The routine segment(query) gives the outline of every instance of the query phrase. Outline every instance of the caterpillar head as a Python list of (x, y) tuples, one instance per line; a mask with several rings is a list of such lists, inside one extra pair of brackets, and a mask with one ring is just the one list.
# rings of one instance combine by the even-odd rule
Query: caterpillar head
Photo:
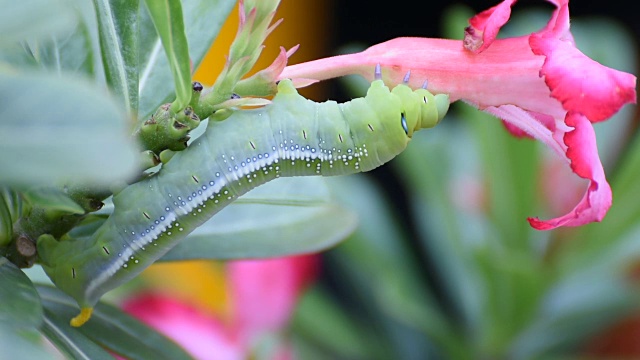
[(449, 96), (445, 94), (434, 95), (424, 88), (413, 90), (406, 85), (400, 84), (393, 88), (391, 92), (399, 98), (402, 105), (401, 125), (408, 137), (412, 137), (414, 132), (421, 129), (435, 127), (447, 112), (449, 105)]
[(353, 99), (348, 107), (343, 108), (343, 115), (348, 119), (354, 119), (350, 125), (356, 135), (359, 144), (366, 144), (370, 152), (376, 154), (376, 161), (366, 164), (362, 162), (360, 168), (364, 171), (374, 168), (390, 160), (404, 150), (410, 141), (415, 131), (435, 126), (443, 117), (449, 105), (449, 99), (447, 95), (435, 96), (425, 89), (412, 90), (409, 86), (402, 84), (397, 85), (391, 90), (384, 84), (382, 78), (373, 81), (364, 99)]

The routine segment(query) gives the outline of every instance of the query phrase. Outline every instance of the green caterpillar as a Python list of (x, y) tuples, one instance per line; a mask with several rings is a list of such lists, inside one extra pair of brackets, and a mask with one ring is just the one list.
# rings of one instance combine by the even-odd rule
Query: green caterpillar
[(412, 90), (405, 84), (398, 85), (390, 91), (382, 82), (378, 65), (376, 76), (365, 97), (341, 104), (332, 101), (317, 103), (301, 97), (288, 79), (278, 83), (278, 92), (271, 104), (258, 109), (237, 111), (224, 121), (210, 122), (205, 133), (186, 150), (176, 154), (156, 175), (127, 187), (113, 198), (115, 211), (90, 239), (81, 240), (73, 239), (58, 241), (46, 234), (38, 238), (38, 251), (44, 270), (57, 286), (75, 299), (81, 307), (81, 313), (70, 322), (78, 327), (90, 318), (93, 307), (104, 293), (131, 279), (161, 257), (188, 234), (242, 194), (270, 180), (285, 176), (344, 175), (371, 170), (389, 161), (404, 150), (416, 130), (433, 127), (441, 120), (448, 109), (449, 99), (447, 95), (434, 95), (425, 89)]

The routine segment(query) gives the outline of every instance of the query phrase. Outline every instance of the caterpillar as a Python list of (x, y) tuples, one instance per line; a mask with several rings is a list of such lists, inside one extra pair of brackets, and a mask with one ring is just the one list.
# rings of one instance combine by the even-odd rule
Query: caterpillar
[(80, 326), (90, 318), (93, 308), (103, 294), (138, 275), (142, 270), (160, 258), (189, 233), (238, 197), (256, 187), (278, 177), (291, 176), (344, 175), (371, 170), (389, 161), (404, 150), (416, 130), (435, 126), (443, 117), (449, 106), (449, 95), (433, 95), (424, 88), (413, 90), (405, 84), (399, 84), (391, 90), (382, 82), (380, 66), (376, 66), (376, 77), (364, 97), (340, 104), (333, 101), (317, 103), (300, 96), (289, 79), (280, 81), (272, 103), (261, 108), (236, 111), (223, 121), (209, 123), (206, 131), (185, 150), (178, 153), (153, 176), (129, 186), (113, 197), (114, 211), (89, 239), (66, 239), (59, 241), (47, 234), (38, 238), (38, 251), (43, 268), (55, 285), (75, 299), (81, 308), (81, 313), (70, 321), (73, 326)]

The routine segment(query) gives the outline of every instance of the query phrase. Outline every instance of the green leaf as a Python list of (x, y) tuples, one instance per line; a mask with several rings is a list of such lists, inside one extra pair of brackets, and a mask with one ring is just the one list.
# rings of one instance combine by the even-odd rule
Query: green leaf
[(191, 87), (191, 77), (189, 51), (185, 29), (181, 2), (178, 0), (145, 0), (149, 13), (162, 42), (166, 55), (168, 59), (170, 68), (173, 75), (176, 97), (171, 109), (175, 113), (182, 110), (189, 104), (192, 92)]
[(480, 162), (467, 128), (447, 115), (450, 121), (441, 123), (438, 127), (428, 132), (421, 132), (415, 135), (405, 152), (398, 156), (394, 162), (411, 195), (410, 199), (413, 218), (425, 256), (436, 270), (434, 274), (443, 285), (442, 296), (450, 300), (448, 304), (456, 315), (471, 324), (476, 324), (481, 317), (482, 290), (479, 285), (478, 270), (471, 250), (484, 240), (484, 231), (487, 224), (483, 215), (477, 216), (462, 212), (454, 205), (451, 194), (461, 191), (453, 187), (463, 180), (475, 178), (479, 172), (478, 166)]
[(93, 213), (83, 217), (82, 221), (75, 226), (68, 234), (71, 238), (75, 239), (88, 238), (94, 235), (95, 231), (104, 224), (109, 215), (105, 214), (97, 214)]
[(0, 30), (0, 47), (17, 42), (21, 41), (46, 37), (69, 30), (75, 23), (76, 18), (72, 9), (66, 2), (57, 0), (28, 0), (22, 1), (0, 0)]
[[(129, 359), (191, 359), (191, 356), (171, 340), (160, 334), (119, 309), (104, 303), (99, 303), (94, 310), (91, 320), (79, 328), (73, 329), (88, 339)], [(53, 287), (43, 286), (37, 286), (42, 297), (44, 307), (50, 312), (54, 313), (66, 322), (77, 314), (77, 306), (74, 300)]]
[(614, 204), (604, 221), (609, 225), (604, 227), (604, 222), (600, 230), (606, 230), (610, 226), (616, 226), (610, 230), (614, 230), (615, 234), (607, 233), (612, 237), (618, 234), (621, 234), (635, 226), (639, 225), (638, 219), (640, 218), (640, 205), (637, 201), (633, 201), (637, 192), (640, 187), (637, 180), (640, 175), (640, 136), (636, 136), (632, 145), (627, 148), (626, 156), (621, 163), (618, 171), (612, 181), (612, 186), (614, 193)]
[(525, 330), (520, 333), (512, 344), (509, 358), (518, 359), (547, 359), (551, 354), (575, 353), (575, 348), (591, 337), (625, 316), (632, 314), (638, 303), (637, 289), (633, 290), (624, 280), (613, 272), (611, 267), (596, 266), (558, 280), (553, 288), (546, 294), (536, 315), (529, 323)]
[(27, 359), (50, 360), (57, 360), (62, 359), (60, 355), (53, 352), (50, 346), (45, 346), (42, 336), (36, 328), (28, 328), (18, 329), (8, 324), (0, 322), (0, 349), (2, 349), (2, 359)]
[(9, 244), (13, 236), (13, 225), (23, 214), (23, 206), (28, 209), (28, 205), (24, 205), (22, 195), (9, 187), (4, 186), (0, 186), (0, 249)]
[(73, 73), (80, 73), (88, 75), (92, 77), (94, 73), (94, 57), (91, 39), (90, 31), (87, 25), (84, 21), (80, 20), (71, 32), (37, 42), (31, 42), (30, 52), (41, 66), (56, 72), (61, 75), (66, 72)]
[(292, 331), (295, 335), (304, 337), (328, 350), (344, 359), (369, 359), (374, 358), (373, 348), (369, 344), (375, 342), (375, 337), (373, 337), (371, 331), (354, 322), (352, 317), (336, 301), (332, 300), (326, 292), (314, 287), (305, 293), (298, 304), (292, 320)]
[[(161, 42), (156, 33), (146, 11), (141, 11), (140, 18), (140, 95), (139, 118), (147, 119), (161, 104), (170, 101), (175, 90), (173, 86), (170, 67), (166, 56), (163, 56)], [(184, 25), (194, 70), (198, 67), (204, 56), (210, 47), (236, 2), (235, 0), (193, 0), (183, 2), (184, 19), (189, 19)]]
[(316, 177), (306, 178), (282, 178), (258, 187), (234, 202), (196, 230), (167, 254), (162, 260), (200, 259), (204, 258), (219, 259), (254, 258), (273, 257), (314, 252), (333, 246), (347, 237), (355, 228), (357, 221), (355, 215), (329, 199), (329, 194), (322, 178)]
[(528, 241), (534, 231), (526, 221), (527, 217), (536, 215), (531, 212), (535, 208), (538, 189), (537, 174), (540, 168), (536, 141), (528, 139), (518, 139), (505, 130), (498, 119), (468, 106), (464, 106), (461, 116), (466, 119), (473, 130), (478, 142), (478, 150), (482, 157), (482, 173), (489, 187), (488, 191), (490, 208), (489, 215), (491, 222), (495, 227), (502, 244), (511, 248), (525, 251), (535, 245), (535, 241)]
[(375, 311), (380, 311), (387, 317), (407, 326), (414, 331), (428, 335), (430, 341), (439, 346), (453, 358), (460, 356), (464, 351), (457, 339), (455, 331), (430, 292), (425, 286), (416, 262), (417, 258), (407, 246), (409, 241), (408, 235), (398, 223), (378, 190), (361, 175), (326, 179), (338, 199), (361, 217), (361, 223), (357, 231), (345, 242), (338, 247), (335, 252), (330, 253), (343, 268), (341, 272), (348, 273), (355, 279), (352, 286), (361, 287), (373, 295), (368, 306), (376, 306)]
[(15, 43), (7, 45), (4, 46), (0, 46), (0, 62), (3, 66), (7, 65), (16, 68), (30, 68), (35, 69), (38, 67), (38, 63), (31, 53), (31, 52), (26, 43)]
[(60, 350), (64, 351), (68, 356), (74, 359), (99, 360), (103, 359), (108, 360), (113, 360), (113, 357), (105, 350), (77, 330), (69, 325), (68, 321), (61, 317), (56, 313), (49, 310), (45, 310), (45, 316), (41, 330), (46, 337)]
[(138, 15), (139, 1), (123, 0), (94, 0), (95, 9), (98, 21), (101, 50), (106, 79), (110, 87), (124, 103), (126, 108), (136, 112), (138, 105)]
[(0, 196), (3, 200), (8, 210), (11, 217), (12, 222), (14, 222), (22, 216), (25, 206), (23, 203), (23, 199), (22, 194), (12, 189), (3, 185), (0, 189)]
[[(598, 274), (604, 278), (598, 281), (607, 282), (611, 280), (605, 277), (610, 277), (614, 274), (620, 279), (626, 279), (634, 268), (638, 258), (640, 258), (640, 243), (638, 239), (640, 235), (640, 227), (636, 226), (633, 231), (629, 231), (622, 236), (613, 236), (591, 237), (588, 230), (577, 232), (575, 236), (567, 239), (567, 244), (557, 249), (554, 255), (559, 271), (565, 276), (588, 271), (591, 274)], [(598, 226), (589, 226), (593, 232), (602, 234)]]
[(0, 248), (7, 245), (11, 241), (13, 233), (13, 221), (12, 216), (8, 207), (5, 198), (5, 194), (0, 191)]
[(97, 184), (107, 184), (130, 176), (135, 169), (136, 146), (126, 134), (128, 117), (109, 97), (79, 79), (41, 74), (0, 74), (0, 159), (0, 182), (11, 183), (21, 187), (30, 184), (43, 184), (48, 185), (65, 180), (84, 181), (93, 181)]
[[(403, 306), (394, 310), (394, 306), (410, 304), (414, 299), (405, 296), (403, 289), (397, 289), (392, 284), (403, 274), (393, 273), (388, 273), (381, 279), (379, 275), (390, 268), (387, 263), (380, 263), (378, 271), (372, 272), (372, 267), (363, 265), (353, 249), (347, 254), (343, 253), (342, 248), (352, 245), (357, 236), (351, 238), (335, 251), (330, 251), (325, 259), (325, 264), (339, 281), (337, 285), (344, 290), (339, 296), (347, 298), (353, 302), (349, 310), (354, 321), (359, 314), (359, 321), (364, 323), (367, 328), (373, 328), (377, 334), (377, 341), (369, 344), (372, 353), (376, 354), (376, 359), (407, 358), (432, 358), (431, 353), (435, 347), (434, 344), (446, 346), (438, 340), (456, 340), (452, 337), (438, 339), (434, 334), (449, 332), (448, 328), (437, 328), (442, 323), (421, 323), (426, 318), (420, 315), (418, 319), (407, 319), (415, 315), (414, 310), (419, 309), (419, 315), (431, 312), (431, 309), (422, 309), (412, 306), (408, 313), (402, 314)], [(435, 356), (435, 358), (441, 358), (463, 359), (468, 357), (458, 356), (465, 352), (465, 348), (459, 345), (452, 349), (452, 355), (447, 357)], [(358, 249), (366, 249), (367, 239), (360, 239)], [(395, 296), (404, 300), (404, 304), (396, 301), (389, 301), (389, 296)], [(402, 292), (397, 295), (386, 293), (393, 290)], [(430, 307), (429, 302), (423, 302), (423, 307)], [(406, 346), (409, 342), (413, 342), (410, 350)], [(435, 329), (436, 333), (425, 331), (427, 329)], [(420, 339), (416, 343), (410, 339)], [(413, 284), (420, 286), (420, 281)]]
[(494, 248), (485, 248), (477, 252), (476, 261), (481, 279), (481, 286), (486, 295), (483, 302), (482, 313), (482, 321), (476, 329), (478, 346), (489, 357), (494, 357), (504, 353), (513, 340), (514, 336), (536, 319), (541, 300), (544, 296), (550, 275), (537, 259), (532, 259), (529, 254), (521, 254), (514, 251), (508, 252), (503, 252)]
[(45, 187), (41, 188), (30, 189), (24, 193), (24, 198), (32, 205), (36, 205), (45, 209), (58, 211), (67, 214), (84, 214), (84, 209), (78, 204), (67, 196), (63, 191), (53, 188), (48, 188)]
[(25, 327), (38, 327), (42, 321), (42, 309), (39, 296), (32, 283), (26, 275), (6, 258), (0, 256), (0, 323), (8, 324), (16, 328)]

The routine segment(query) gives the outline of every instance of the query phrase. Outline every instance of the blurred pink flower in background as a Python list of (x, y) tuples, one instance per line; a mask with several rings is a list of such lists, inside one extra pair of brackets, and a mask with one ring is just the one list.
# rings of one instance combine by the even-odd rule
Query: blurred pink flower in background
[[(496, 39), (499, 30), (509, 20), (514, 0), (505, 1), (471, 18), (463, 41), (425, 38), (397, 38), (371, 47), (360, 53), (337, 56), (285, 67), (281, 78), (294, 78), (294, 83), (304, 85), (317, 81), (350, 74), (359, 74), (372, 81), (374, 74), (373, 69), (377, 63), (382, 66), (384, 79), (387, 84), (400, 84), (408, 70), (412, 71), (409, 85), (418, 88), (426, 78), (430, 92), (449, 94), (451, 101), (462, 100), (503, 120), (514, 135), (532, 137), (544, 143), (580, 177), (588, 181), (586, 192), (576, 205), (566, 214), (549, 220), (528, 219), (532, 227), (543, 231), (563, 226), (576, 226), (602, 220), (611, 205), (612, 194), (598, 155), (595, 135), (592, 123), (603, 121), (615, 114), (624, 104), (636, 102), (636, 76), (606, 67), (589, 58), (577, 49), (569, 29), (569, 0), (548, 0), (556, 6), (547, 25), (542, 29), (529, 35), (511, 38)], [(566, 190), (565, 183), (555, 185)]]
[[(319, 258), (316, 254), (263, 260), (230, 261), (226, 265), (226, 280), (227, 296), (231, 306), (228, 316), (215, 316), (194, 305), (159, 292), (144, 292), (127, 299), (122, 306), (124, 310), (178, 343), (197, 359), (213, 359), (220, 360), (243, 359), (251, 357), (255, 351), (267, 351), (270, 359), (294, 359), (293, 350), (280, 333), (284, 330), (304, 289), (315, 280), (318, 270)], [(275, 339), (277, 344), (259, 348), (262, 342), (271, 342)]]

